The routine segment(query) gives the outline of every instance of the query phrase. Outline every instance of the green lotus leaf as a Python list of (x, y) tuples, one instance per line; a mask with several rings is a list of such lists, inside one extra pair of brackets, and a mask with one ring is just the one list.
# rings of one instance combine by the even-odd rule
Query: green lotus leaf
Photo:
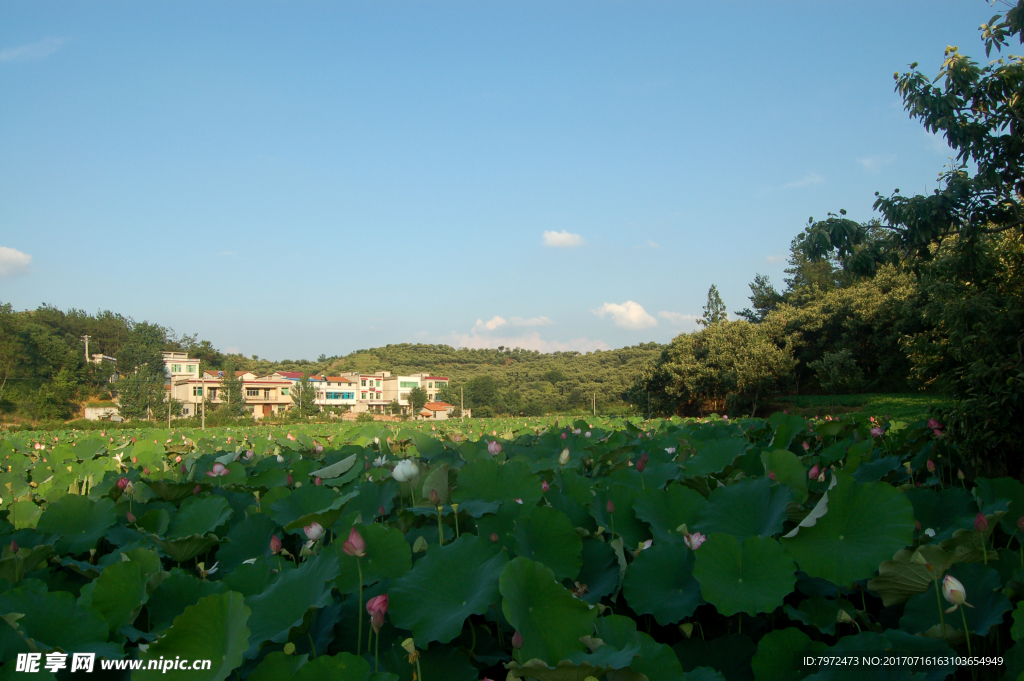
[(334, 488), (307, 484), (291, 492), (289, 496), (272, 503), (270, 516), (280, 525), (284, 527), (307, 515), (329, 511), (341, 507), (334, 505), (344, 499)]
[[(646, 524), (639, 520), (634, 513), (633, 507), (638, 491), (622, 485), (615, 485), (605, 490), (600, 491), (593, 497), (590, 507), (590, 513), (599, 526), (604, 527), (622, 538), (625, 546), (632, 550), (651, 536)], [(609, 513), (608, 508), (608, 501), (613, 503), (614, 510)]]
[(563, 513), (553, 508), (535, 507), (516, 518), (514, 533), (516, 555), (528, 558), (542, 563), (552, 570), (558, 579), (572, 579), (578, 575), (582, 566), (582, 539), (576, 534), (568, 517)]
[(653, 489), (642, 490), (636, 498), (633, 508), (635, 515), (641, 520), (649, 524), (655, 542), (683, 542), (683, 536), (675, 530), (685, 523), (690, 529), (695, 527), (701, 511), (707, 501), (702, 495), (690, 488), (677, 484), (671, 484), (664, 491)]
[(696, 453), (685, 461), (682, 466), (682, 475), (686, 478), (719, 473), (732, 464), (736, 459), (747, 451), (748, 443), (745, 437), (730, 437), (699, 444)]
[(769, 417), (768, 423), (773, 433), (771, 445), (776, 450), (787, 450), (797, 435), (807, 430), (807, 422), (804, 417), (794, 414), (787, 414), (783, 412), (776, 412)]
[(16, 529), (36, 528), (39, 520), (43, 512), (43, 507), (30, 500), (17, 501), (9, 505), (8, 521), (11, 522)]
[(808, 471), (798, 457), (789, 451), (776, 449), (776, 450), (761, 452), (761, 461), (764, 468), (764, 476), (768, 477), (773, 474), (778, 483), (789, 487), (796, 502), (801, 504), (807, 500)]
[(183, 679), (205, 681), (223, 681), (241, 664), (247, 647), (250, 631), (247, 625), (251, 614), (242, 596), (235, 591), (203, 597), (197, 604), (188, 606), (175, 620), (164, 636), (153, 642), (138, 658), (144, 661), (163, 659), (169, 661), (179, 657), (191, 660), (206, 659), (213, 661), (209, 670), (179, 669), (162, 670), (145, 669), (133, 672), (132, 678), (144, 681), (159, 679)]
[(827, 512), (812, 526), (801, 528), (794, 538), (782, 538), (783, 545), (802, 570), (812, 576), (819, 577), (845, 587), (859, 579), (870, 577), (878, 565), (912, 542), (914, 526), (913, 508), (904, 493), (884, 483), (857, 483), (848, 475), (839, 473), (837, 485), (828, 492)]
[(311, 660), (301, 667), (293, 677), (294, 681), (320, 681), (324, 679), (330, 679), (334, 681), (366, 681), (369, 674), (369, 665), (367, 661), (350, 653), (343, 652), (334, 656), (319, 656)]
[(439, 500), (439, 504), (446, 504), (449, 500), (450, 496), (450, 492), (448, 480), (449, 465), (445, 462), (433, 468), (422, 480), (420, 498), (429, 501), (431, 492), (436, 492)]
[(782, 531), (788, 506), (792, 500), (792, 492), (788, 486), (774, 485), (768, 477), (754, 480), (744, 479), (729, 485), (722, 485), (714, 490), (700, 513), (697, 528), (705, 534), (722, 533), (730, 534), (741, 540), (751, 536), (771, 536)]
[(693, 636), (679, 642), (672, 648), (686, 672), (686, 680), (693, 678), (721, 679), (751, 678), (751, 661), (756, 651), (756, 645), (748, 636), (741, 634), (728, 634), (706, 641), (695, 632)]
[(508, 560), (507, 554), (499, 551), (489, 540), (473, 535), (466, 534), (448, 545), (430, 545), (426, 553), (407, 574), (393, 582), (389, 591), (389, 615), (396, 626), (410, 630), (419, 646), (433, 641), (448, 643), (462, 631), (465, 620), (471, 615), (479, 615), (498, 602), (497, 580)]
[(682, 544), (662, 543), (642, 551), (628, 568), (623, 585), (623, 590), (627, 603), (638, 614), (650, 614), (663, 626), (679, 622), (693, 614), (697, 607), (704, 603), (701, 593), (701, 585), (693, 578), (693, 570), (695, 553)]
[(906, 495), (913, 505), (915, 520), (921, 524), (922, 531), (930, 528), (937, 533), (930, 540), (932, 544), (951, 538), (954, 531), (958, 529), (973, 529), (974, 518), (978, 511), (977, 504), (971, 494), (962, 488), (952, 487), (941, 490), (914, 487), (906, 490)]
[(319, 477), (323, 480), (336, 478), (342, 475), (352, 468), (358, 456), (354, 454), (324, 468), (309, 472), (309, 477)]
[[(223, 584), (227, 589), (241, 593), (246, 597), (262, 593), (271, 581), (271, 564), (264, 560), (259, 560), (252, 564), (244, 564), (227, 573), (218, 584)], [(288, 564), (284, 559), (278, 556), (273, 569), (284, 570)]]
[(700, 586), (703, 598), (716, 607), (721, 614), (728, 617), (742, 611), (752, 615), (762, 612), (770, 612), (782, 604), (783, 598), (793, 591), (796, 579), (794, 562), (776, 540), (766, 537), (749, 537), (742, 541), (730, 534), (716, 534), (710, 536), (696, 552), (696, 563), (692, 571)]
[(174, 619), (184, 612), (185, 608), (196, 604), (204, 597), (225, 591), (225, 585), (219, 582), (202, 581), (193, 575), (178, 568), (173, 568), (166, 577), (151, 593), (146, 606), (152, 630), (161, 631), (172, 625)]
[[(628, 617), (617, 615), (609, 615), (597, 619), (595, 626), (597, 637), (607, 645), (619, 650), (623, 650), (634, 644), (638, 644), (640, 648), (638, 656), (634, 658), (629, 668), (631, 672), (644, 675), (650, 680), (667, 681), (689, 681), (693, 677), (688, 673), (684, 676), (680, 661), (670, 646), (656, 642), (651, 636), (637, 630), (636, 623)], [(618, 680), (620, 676), (616, 675), (610, 678)]]
[[(400, 530), (376, 523), (356, 526), (366, 544), (366, 555), (360, 559), (364, 586), (386, 578), (398, 578), (408, 573), (412, 566), (411, 547)], [(340, 571), (334, 585), (342, 593), (355, 593), (359, 587), (359, 570), (356, 557), (345, 554), (342, 549), (344, 540), (349, 536), (347, 526), (332, 547), (339, 559)]]
[(291, 628), (302, 623), (306, 610), (312, 607), (323, 607), (331, 598), (331, 584), (338, 574), (339, 564), (337, 557), (333, 552), (328, 551), (307, 559), (296, 569), (284, 572), (262, 593), (248, 597), (245, 601), (253, 615), (250, 622), (252, 628), (249, 638), (250, 647), (246, 652), (247, 659), (254, 657), (261, 643), (268, 640), (279, 643), (285, 641)]
[(579, 638), (591, 634), (596, 614), (585, 602), (577, 599), (556, 581), (552, 572), (541, 564), (519, 556), (506, 565), (499, 579), (499, 589), (503, 598), (502, 609), (506, 618), (520, 634), (524, 644), (519, 653), (522, 659), (539, 658), (553, 665), (575, 652), (586, 650)]
[(984, 505), (992, 504), (1000, 499), (1006, 499), (1009, 503), (1009, 510), (1001, 519), (1000, 523), (1006, 535), (1010, 535), (1016, 530), (1016, 523), (1020, 517), (1024, 516), (1024, 484), (1012, 478), (1003, 477), (994, 479), (980, 478), (975, 479), (977, 496)]
[(542, 493), (539, 477), (525, 464), (517, 461), (511, 461), (501, 464), (491, 459), (480, 459), (466, 464), (458, 473), (458, 486), (452, 491), (452, 502), (461, 503), (465, 500), (476, 499), (483, 501), (499, 501), (511, 503), (513, 499), (523, 499), (524, 505), (533, 506), (539, 501)]
[(292, 679), (300, 667), (304, 665), (308, 659), (308, 655), (287, 655), (279, 651), (268, 653), (247, 678), (247, 681), (280, 681), (284, 679)]
[(920, 547), (915, 551), (904, 549), (897, 553), (892, 560), (881, 563), (878, 569), (879, 575), (868, 582), (867, 587), (882, 597), (884, 606), (888, 606), (903, 602), (911, 596), (927, 591), (932, 585), (933, 581), (940, 580), (945, 573), (955, 561), (955, 556), (944, 551), (939, 545), (926, 545)]
[(143, 482), (151, 490), (153, 494), (165, 501), (175, 503), (193, 496), (197, 482), (195, 481), (186, 481), (174, 482), (167, 480), (156, 480), (148, 479)]
[(162, 508), (146, 511), (142, 517), (136, 520), (135, 527), (144, 532), (161, 536), (165, 536), (170, 523), (170, 515), (167, 510)]
[(95, 582), (90, 604), (107, 622), (112, 633), (126, 624), (132, 624), (140, 609), (147, 599), (146, 577), (143, 573), (143, 566), (140, 562), (129, 561), (115, 563), (105, 568)]
[(232, 570), (251, 558), (266, 557), (270, 555), (270, 544), (271, 538), (277, 530), (277, 525), (270, 517), (258, 513), (249, 516), (232, 527), (227, 536), (228, 542), (218, 549), (217, 559), (220, 569), (225, 572)]
[[(600, 665), (596, 667), (588, 663), (578, 664), (568, 660), (561, 661), (554, 667), (550, 667), (540, 659), (532, 659), (521, 665), (514, 661), (507, 664), (509, 678), (520, 679), (536, 679), (536, 681), (585, 681), (589, 678), (597, 678), (604, 675), (610, 670), (606, 667)], [(648, 678), (627, 670), (610, 674), (607, 678), (617, 681), (639, 681)]]
[(185, 500), (181, 505), (177, 513), (172, 517), (167, 532), (166, 538), (174, 539), (197, 535), (204, 535), (213, 531), (221, 525), (229, 520), (232, 514), (232, 509), (227, 499), (220, 496), (212, 495), (203, 497), (193, 497)]
[(856, 615), (856, 610), (846, 599), (839, 599), (827, 598), (819, 594), (814, 594), (808, 598), (804, 599), (797, 608), (788, 605), (784, 606), (784, 610), (789, 617), (806, 625), (817, 628), (823, 633), (830, 635), (835, 635), (840, 610), (843, 610), (852, 617)]
[(1024, 601), (1019, 601), (1012, 615), (1013, 619), (1013, 623), (1010, 630), (1011, 636), (1014, 641), (1020, 641), (1024, 636)]
[(56, 553), (78, 555), (95, 547), (107, 529), (117, 522), (113, 502), (107, 498), (94, 501), (79, 495), (67, 495), (50, 504), (40, 518), (36, 527), (37, 531), (43, 534), (58, 534), (62, 537), (55, 545)]
[[(962, 563), (953, 566), (948, 572), (963, 584), (968, 602), (973, 608), (963, 608), (969, 630), (980, 636), (986, 636), (992, 626), (1001, 624), (1004, 614), (1013, 607), (1002, 591), (1002, 583), (995, 569), (976, 563)], [(904, 613), (900, 621), (900, 628), (912, 634), (927, 631), (940, 623), (936, 598), (936, 588), (941, 592), (941, 585), (937, 583), (927, 592), (911, 597), (904, 608)], [(963, 621), (959, 612), (955, 611), (944, 616), (946, 626), (959, 631), (963, 631)], [(942, 599), (942, 609), (950, 608), (950, 604)]]
[(827, 647), (824, 643), (811, 641), (810, 637), (799, 629), (791, 627), (770, 632), (761, 638), (751, 663), (755, 681), (798, 681), (807, 675), (808, 669), (799, 663), (799, 657), (818, 654)]
[(615, 550), (604, 540), (587, 538), (582, 541), (582, 568), (575, 580), (587, 587), (586, 593), (582, 595), (582, 599), (591, 604), (599, 603), (603, 597), (611, 595), (621, 586), (622, 575)]
[(38, 566), (54, 555), (53, 545), (43, 544), (30, 549), (26, 548), (20, 549), (17, 555), (6, 555), (0, 562), (0, 577), (12, 583), (16, 583), (29, 572), (36, 570)]
[(79, 607), (71, 593), (63, 591), (46, 592), (44, 587), (37, 591), (30, 583), (0, 594), (0, 613), (17, 613), (24, 615), (17, 620), (18, 628), (26, 637), (38, 643), (40, 648), (59, 648), (67, 652), (86, 652), (94, 650), (108, 639), (108, 625), (94, 609)]
[(195, 535), (174, 539), (166, 539), (152, 535), (146, 535), (151, 541), (161, 548), (170, 559), (179, 564), (192, 559), (210, 550), (219, 543), (220, 539), (211, 533), (205, 536)]
[(329, 508), (325, 510), (304, 515), (284, 526), (285, 531), (299, 533), (306, 527), (317, 521), (323, 528), (331, 528), (343, 514), (350, 512), (350, 508), (345, 505), (351, 500), (361, 496), (361, 492), (356, 489), (346, 494), (338, 496)]

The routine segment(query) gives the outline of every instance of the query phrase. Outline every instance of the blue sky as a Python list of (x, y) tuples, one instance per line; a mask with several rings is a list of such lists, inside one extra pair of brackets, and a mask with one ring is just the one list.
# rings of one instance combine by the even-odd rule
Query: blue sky
[(44, 303), (90, 310), (109, 309), (207, 338), (222, 349), (277, 359), (332, 355), (389, 343), (424, 342), (478, 347), (519, 346), (542, 350), (611, 348), (669, 339), (693, 326), (713, 282), (732, 311), (744, 308), (754, 273), (768, 274), (780, 289), (789, 241), (814, 217), (845, 207), (854, 219), (869, 220), (875, 193), (930, 191), (951, 151), (908, 118), (893, 88), (892, 73), (917, 60), (927, 74), (937, 74), (946, 44), (986, 62), (976, 27), (995, 12), (983, 0), (692, 3), (688, 2), (125, 2), (77, 3), (13, 0), (0, 4), (0, 300), (23, 310)]

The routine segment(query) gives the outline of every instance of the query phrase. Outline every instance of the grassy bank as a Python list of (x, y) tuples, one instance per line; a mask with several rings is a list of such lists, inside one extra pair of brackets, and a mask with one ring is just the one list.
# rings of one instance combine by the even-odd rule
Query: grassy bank
[(930, 408), (942, 402), (942, 396), (915, 393), (907, 394), (858, 394), (830, 396), (826, 395), (806, 395), (779, 397), (772, 403), (772, 410), (785, 410), (807, 416), (819, 416), (857, 412), (866, 412), (872, 415), (888, 416), (894, 420), (913, 421), (928, 418)]

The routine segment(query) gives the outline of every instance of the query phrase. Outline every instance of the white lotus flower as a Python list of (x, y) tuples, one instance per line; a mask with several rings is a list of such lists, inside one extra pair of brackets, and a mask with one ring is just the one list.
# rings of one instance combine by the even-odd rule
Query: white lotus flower
[(558, 460), (561, 465), (565, 465), (569, 463), (570, 459), (570, 453), (568, 448), (565, 448), (561, 453)]
[(392, 472), (394, 479), (400, 482), (405, 482), (414, 479), (419, 473), (419, 469), (416, 463), (408, 459), (404, 459), (398, 463)]
[(378, 467), (384, 466), (386, 462), (386, 458), (383, 454), (373, 461), (373, 466)]

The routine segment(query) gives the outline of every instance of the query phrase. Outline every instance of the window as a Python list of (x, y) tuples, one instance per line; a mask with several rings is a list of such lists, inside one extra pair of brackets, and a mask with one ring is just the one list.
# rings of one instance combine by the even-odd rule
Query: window
[(188, 373), (196, 373), (197, 366), (192, 364), (188, 365), (187, 365), (186, 369)]
[(268, 400), (272, 399), (273, 395), (273, 390), (271, 389), (265, 389), (264, 392), (264, 398)]
[(419, 386), (418, 382), (412, 381), (401, 381), (399, 387), (402, 388), (415, 388)]
[(203, 388), (200, 386), (194, 386), (193, 389), (193, 396), (202, 396), (203, 392)]
[(259, 397), (259, 388), (246, 388), (246, 397)]
[(366, 400), (367, 398), (367, 392), (363, 391), (365, 392), (361, 392), (361, 399)]
[(361, 381), (361, 385), (362, 387), (366, 387), (367, 383), (368, 382), (364, 379), (362, 380)]
[(433, 382), (428, 382), (428, 388), (433, 388)]
[(317, 392), (316, 395), (316, 399), (320, 399), (320, 400), (324, 399), (324, 392)]
[(343, 392), (342, 394), (341, 392), (342, 398), (340, 399), (355, 399), (355, 393), (353, 392)]
[(382, 383), (382, 381), (381, 380), (377, 380), (376, 383), (376, 387), (381, 387)]
[(281, 388), (281, 392), (282, 396), (288, 396), (289, 394), (289, 388)]
[(218, 392), (217, 388), (211, 388), (209, 389), (209, 393), (208, 395), (209, 399), (213, 400), (217, 398), (217, 392)]

